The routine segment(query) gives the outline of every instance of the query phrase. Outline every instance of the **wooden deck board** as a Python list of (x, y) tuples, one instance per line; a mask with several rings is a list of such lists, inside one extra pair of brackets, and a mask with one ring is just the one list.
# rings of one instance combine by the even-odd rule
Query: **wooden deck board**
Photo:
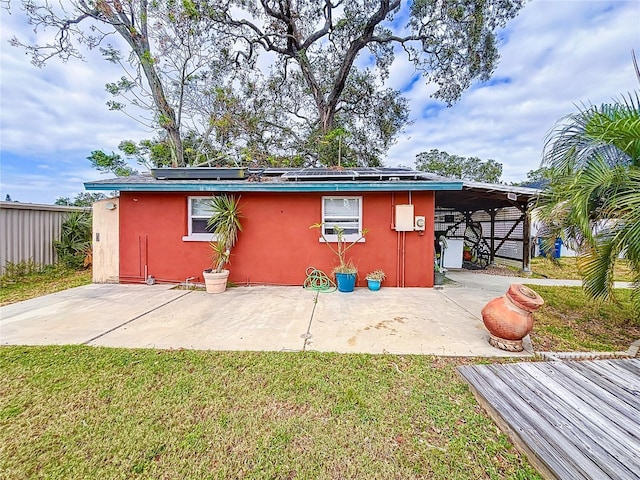
[(614, 393), (619, 393), (617, 390), (613, 392), (606, 388), (607, 385), (601, 382), (597, 385), (601, 388), (594, 388), (594, 384), (588, 378), (581, 375), (571, 375), (570, 370), (579, 370), (577, 365), (570, 366), (567, 362), (552, 362), (553, 368), (565, 373), (564, 381), (567, 383), (566, 388), (574, 390), (575, 394), (592, 404), (597, 404), (599, 410), (605, 410), (609, 413), (609, 417), (613, 423), (627, 430), (628, 432), (637, 436), (639, 432), (633, 428), (633, 423), (628, 421), (628, 419), (638, 415), (637, 399), (635, 405), (622, 400)]
[[(625, 402), (621, 402), (610, 392), (601, 388), (593, 388), (594, 384), (582, 376), (566, 375), (562, 378), (562, 384), (557, 386), (570, 391), (568, 401), (577, 396), (579, 400), (573, 408), (588, 415), (593, 409), (593, 405), (597, 405), (597, 413), (605, 417), (606, 428), (625, 439), (629, 437), (630, 442), (636, 437), (638, 432), (634, 432), (627, 418), (637, 414), (636, 410), (628, 406)], [(557, 369), (561, 373), (570, 369), (565, 362), (554, 362), (553, 368), (549, 365), (549, 369)], [(546, 371), (542, 369), (537, 369), (537, 377), (544, 382), (550, 382), (549, 378), (545, 376)], [(527, 369), (527, 365), (522, 367)]]
[(470, 385), (479, 402), (545, 478), (572, 479), (605, 479), (640, 480), (640, 359), (582, 361), (530, 362), (517, 364), (464, 366), (458, 368), (459, 373)]
[[(544, 380), (536, 377), (535, 373), (539, 371), (534, 364), (524, 365), (522, 370), (514, 370), (510, 371), (505, 380), (509, 380), (509, 375), (516, 376), (521, 385), (528, 386), (528, 391), (535, 395), (530, 407), (539, 411), (541, 415), (547, 415), (555, 419), (557, 428), (561, 431), (567, 442), (571, 442), (577, 449), (579, 453), (587, 457), (612, 478), (622, 478), (629, 477), (630, 473), (625, 465), (626, 457), (626, 448), (619, 443), (623, 441), (632, 442), (634, 438), (622, 429), (611, 424), (608, 417), (599, 409), (595, 410), (572, 391), (567, 390), (556, 380)], [(591, 438), (598, 438), (599, 442), (593, 442)], [(602, 444), (608, 445), (605, 449)]]
[[(531, 422), (519, 415), (519, 406), (511, 404), (507, 389), (503, 393), (507, 395), (504, 403), (498, 404), (491, 394), (484, 396), (488, 390), (494, 390), (498, 396), (502, 395), (495, 382), (487, 382), (487, 378), (472, 370), (465, 370), (462, 374), (470, 384), (471, 388), (479, 402), (483, 406), (498, 425), (509, 437), (517, 448), (527, 456), (530, 461), (545, 478), (556, 478), (555, 473), (561, 473), (557, 478), (568, 478), (565, 476), (573, 473), (575, 469), (568, 469), (563, 461), (556, 461), (555, 452), (551, 443), (541, 435), (537, 435), (535, 431), (530, 427)], [(574, 478), (583, 479), (587, 477), (580, 476)], [(542, 458), (549, 459), (541, 462)]]
[[(598, 464), (601, 460), (594, 450), (586, 447), (585, 442), (580, 436), (574, 425), (558, 414), (559, 406), (552, 402), (545, 402), (543, 392), (532, 389), (532, 382), (520, 376), (518, 369), (512, 369), (508, 372), (494, 366), (492, 374), (500, 377), (505, 384), (515, 388), (523, 400), (521, 407), (517, 413), (528, 419), (529, 427), (535, 434), (540, 435), (550, 443), (551, 451), (547, 453), (547, 463), (551, 460), (566, 462), (570, 459), (567, 470), (575, 469), (575, 474), (569, 477), (582, 478), (592, 478), (592, 472), (598, 469)], [(566, 452), (567, 456), (559, 456), (555, 453), (560, 449)]]

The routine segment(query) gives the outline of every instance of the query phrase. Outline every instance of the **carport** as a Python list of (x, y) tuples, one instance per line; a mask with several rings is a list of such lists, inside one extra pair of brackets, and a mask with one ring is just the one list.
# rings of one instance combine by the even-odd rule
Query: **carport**
[(493, 263), (501, 263), (520, 267), (525, 271), (530, 271), (530, 265), (532, 245), (531, 240), (531, 211), (540, 192), (540, 189), (513, 186), (464, 181), (462, 191), (449, 192), (445, 191), (436, 193), (435, 231), (437, 239), (443, 234), (451, 244), (457, 242), (464, 247), (463, 268), (484, 268)]

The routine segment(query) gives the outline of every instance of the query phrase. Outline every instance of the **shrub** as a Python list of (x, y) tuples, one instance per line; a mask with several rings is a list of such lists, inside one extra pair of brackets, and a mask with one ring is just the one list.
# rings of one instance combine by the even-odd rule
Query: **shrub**
[(14, 263), (14, 262), (7, 261), (5, 265), (4, 270), (3, 276), (7, 279), (13, 279), (41, 271), (43, 267), (42, 265), (37, 263), (32, 259), (27, 260), (23, 260), (19, 262)]
[(60, 239), (53, 242), (54, 247), (58, 255), (60, 262), (74, 269), (80, 269), (91, 265), (92, 218), (90, 212), (71, 212), (62, 224), (62, 231)]

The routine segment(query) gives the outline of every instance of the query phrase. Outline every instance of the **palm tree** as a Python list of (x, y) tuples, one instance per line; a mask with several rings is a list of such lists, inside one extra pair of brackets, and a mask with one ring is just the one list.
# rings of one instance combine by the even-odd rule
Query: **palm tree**
[(593, 298), (612, 299), (613, 271), (617, 259), (622, 253), (629, 263), (634, 276), (632, 299), (634, 307), (640, 314), (640, 99), (637, 93), (612, 104), (585, 107), (564, 119), (549, 135), (543, 156), (543, 166), (551, 168), (551, 180), (539, 199), (538, 214), (546, 228), (545, 235), (561, 238), (579, 252), (578, 264), (586, 292)]

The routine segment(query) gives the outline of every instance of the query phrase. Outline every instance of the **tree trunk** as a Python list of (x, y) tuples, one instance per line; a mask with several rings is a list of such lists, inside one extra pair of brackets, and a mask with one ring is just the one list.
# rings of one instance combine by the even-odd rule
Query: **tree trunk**
[(329, 105), (325, 105), (323, 109), (319, 111), (320, 117), (320, 126), (321, 132), (323, 136), (327, 135), (334, 128), (335, 114), (335, 108)]
[(179, 125), (177, 123), (174, 109), (169, 105), (164, 94), (162, 85), (156, 71), (151, 62), (140, 56), (134, 47), (134, 50), (140, 59), (142, 67), (149, 84), (159, 115), (159, 124), (167, 133), (171, 153), (172, 163), (172, 167), (180, 167), (185, 166), (184, 158), (184, 154)]

